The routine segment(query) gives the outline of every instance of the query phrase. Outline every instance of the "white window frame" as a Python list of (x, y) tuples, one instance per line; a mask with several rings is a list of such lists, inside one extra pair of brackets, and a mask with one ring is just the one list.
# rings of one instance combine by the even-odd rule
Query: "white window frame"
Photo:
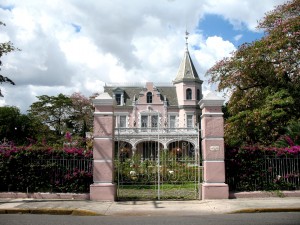
[[(172, 128), (171, 129), (179, 127), (178, 126), (178, 115), (179, 117), (178, 113), (169, 113), (168, 116), (168, 128)], [(171, 117), (174, 117), (174, 127), (171, 127)]]
[[(159, 119), (158, 115), (152, 115), (150, 116), (151, 124), (151, 128), (158, 128)], [(156, 120), (157, 121), (154, 120), (155, 118)]]
[[(122, 94), (120, 93), (116, 93), (115, 96), (115, 98), (117, 105), (122, 106), (123, 105), (122, 102)], [(119, 97), (119, 101), (117, 100)]]
[[(142, 117), (140, 118), (141, 122), (140, 124), (141, 128), (149, 128), (149, 115), (144, 115), (146, 114), (140, 116)], [(146, 118), (146, 120), (145, 120), (142, 118)], [(144, 126), (145, 123), (146, 126)], [(146, 124), (145, 122), (146, 121)]]
[(191, 114), (187, 113), (186, 116), (186, 128), (194, 128), (194, 114)]
[[(124, 97), (124, 90), (120, 89), (116, 89), (118, 90), (114, 91), (113, 95), (114, 99), (115, 100), (117, 104), (115, 105), (119, 106), (123, 106), (125, 104)], [(117, 95), (120, 95), (120, 100), (119, 105), (117, 99)]]
[[(120, 128), (126, 128), (127, 126), (127, 116), (123, 115), (120, 115), (119, 118), (119, 122)], [(125, 121), (124, 119), (125, 117)]]
[[(115, 117), (115, 123), (116, 121), (115, 127), (117, 128), (127, 128), (128, 126), (128, 113), (118, 113), (120, 114), (116, 114)], [(126, 117), (125, 120), (125, 126), (123, 127), (124, 126), (120, 127), (122, 126), (119, 127), (119, 125), (121, 125), (120, 123), (121, 117)]]
[[(144, 128), (142, 129), (149, 128), (158, 128), (159, 126), (160, 119), (160, 115), (157, 113), (141, 113), (139, 118), (140, 122), (140, 128)], [(143, 117), (146, 118), (147, 116), (147, 121), (146, 125), (147, 125), (145, 128), (143, 121)], [(152, 118), (155, 118), (155, 116), (157, 120), (156, 121), (156, 126), (152, 126), (153, 124)]]

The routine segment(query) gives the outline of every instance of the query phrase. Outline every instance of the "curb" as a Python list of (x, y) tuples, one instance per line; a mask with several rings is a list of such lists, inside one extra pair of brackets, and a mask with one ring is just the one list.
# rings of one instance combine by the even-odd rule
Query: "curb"
[(103, 214), (100, 214), (92, 211), (75, 209), (52, 209), (48, 208), (32, 209), (21, 209), (16, 208), (12, 209), (0, 209), (0, 214), (40, 214), (59, 215), (64, 215), (83, 216), (103, 216)]
[(251, 209), (243, 209), (234, 211), (229, 213), (229, 214), (246, 213), (257, 213), (274, 212), (300, 212), (300, 208), (255, 208)]

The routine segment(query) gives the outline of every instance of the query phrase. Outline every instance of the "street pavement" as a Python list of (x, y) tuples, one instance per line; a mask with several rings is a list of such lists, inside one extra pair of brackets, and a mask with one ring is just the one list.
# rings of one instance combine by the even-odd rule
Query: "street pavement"
[(118, 215), (127, 216), (176, 215), (209, 215), (216, 214), (239, 213), (264, 212), (284, 212), (293, 211), (300, 212), (300, 197), (286, 197), (284, 198), (276, 197), (270, 198), (249, 198), (233, 199), (211, 200), (177, 201), (123, 201), (111, 202), (99, 201), (75, 200), (23, 199), (0, 199), (0, 214), (11, 213), (24, 213), (47, 214), (61, 214), (84, 215), (100, 215), (111, 216)]

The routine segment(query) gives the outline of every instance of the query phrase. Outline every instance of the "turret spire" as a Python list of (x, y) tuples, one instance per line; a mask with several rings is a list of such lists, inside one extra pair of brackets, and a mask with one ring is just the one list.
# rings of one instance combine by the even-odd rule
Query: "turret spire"
[(196, 70), (189, 53), (188, 46), (188, 35), (189, 35), (188, 31), (185, 32), (186, 46), (186, 50), (184, 54), (184, 56), (182, 60), (176, 77), (173, 83), (176, 83), (185, 81), (189, 81), (202, 82), (199, 78), (199, 77)]
[(186, 51), (188, 51), (188, 36), (189, 34), (187, 30), (186, 31), (185, 33), (186, 37), (185, 35), (186, 43)]

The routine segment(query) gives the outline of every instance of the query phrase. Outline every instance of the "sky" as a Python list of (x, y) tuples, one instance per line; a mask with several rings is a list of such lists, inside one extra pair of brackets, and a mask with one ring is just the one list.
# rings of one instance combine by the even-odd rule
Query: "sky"
[(40, 95), (56, 96), (60, 93), (70, 95), (75, 92), (79, 92), (88, 97), (95, 93), (101, 93), (105, 84), (115, 83), (126, 84), (130, 83), (134, 84), (148, 81), (158, 83), (172, 83), (175, 77), (185, 50), (185, 30), (189, 32), (188, 42), (190, 54), (200, 77), (203, 81), (203, 95), (216, 89), (215, 85), (209, 84), (205, 72), (219, 60), (228, 56), (244, 42), (250, 42), (259, 39), (263, 36), (263, 31), (256, 30), (257, 22), (263, 18), (266, 12), (271, 11), (276, 5), (283, 4), (286, 0), (265, 0), (261, 1), (245, 0), (129, 0), (23, 0), (0, 0), (0, 20), (7, 25), (0, 27), (0, 43), (10, 41), (20, 50), (6, 55), (1, 58), (2, 62), (1, 73), (14, 81), (17, 85), (0, 84), (1, 91), (4, 97), (0, 97), (0, 106), (8, 105), (19, 107), (22, 113), (26, 113), (32, 103), (39, 100), (35, 97)]

